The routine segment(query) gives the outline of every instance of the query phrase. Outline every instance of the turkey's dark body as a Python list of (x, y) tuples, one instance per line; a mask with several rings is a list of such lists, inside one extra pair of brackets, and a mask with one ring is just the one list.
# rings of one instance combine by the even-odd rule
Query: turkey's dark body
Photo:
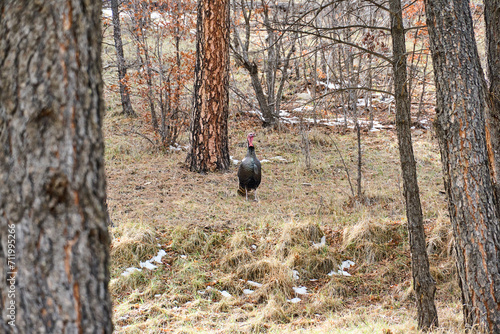
[(245, 195), (246, 191), (257, 189), (260, 184), (261, 180), (261, 165), (260, 161), (256, 158), (255, 153), (254, 147), (249, 147), (247, 155), (243, 160), (240, 166), (238, 171), (239, 185), (239, 190), (238, 190), (241, 195)]
[[(259, 160), (255, 154), (255, 149), (252, 143), (252, 140), (255, 134), (249, 134), (248, 141), (248, 149), (247, 153), (245, 157), (242, 161), (238, 170), (239, 187), (238, 192), (240, 195), (245, 196), (248, 200), (248, 191), (252, 190), (256, 191), (261, 182), (261, 164)], [(255, 193), (255, 198), (257, 201), (257, 196)]]

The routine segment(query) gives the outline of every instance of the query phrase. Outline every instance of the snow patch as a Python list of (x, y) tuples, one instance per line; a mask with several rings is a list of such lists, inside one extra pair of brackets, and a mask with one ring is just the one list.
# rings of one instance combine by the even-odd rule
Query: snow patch
[(249, 280), (246, 281), (242, 279), (240, 279), (240, 281), (245, 282), (250, 285), (254, 287), (258, 287), (256, 288), (262, 287), (262, 284), (260, 283)]
[(320, 243), (314, 243), (312, 246), (317, 249), (318, 249), (322, 248), (326, 246), (326, 236), (323, 236), (320, 241)]
[(155, 269), (158, 267), (150, 262), (152, 260), (148, 260), (144, 262), (140, 262), (140, 266), (141, 268), (145, 268), (151, 270)]
[(166, 255), (167, 254), (166, 251), (162, 250), (160, 250), (156, 256), (151, 259), (151, 261), (159, 263), (163, 263), (161, 261), (162, 257)]
[(301, 301), (301, 299), (297, 297), (292, 299), (287, 299), (287, 302), (293, 303), (297, 303)]
[(130, 267), (126, 269), (121, 275), (121, 276), (125, 276), (126, 277), (133, 273), (133, 272), (137, 271), (141, 271), (143, 270), (135, 267)]
[(293, 289), (295, 293), (300, 295), (304, 295), (308, 294), (307, 292), (307, 288), (303, 286), (299, 287), (293, 287)]
[(233, 156), (230, 156), (230, 159), (233, 164), (236, 165), (241, 161), (238, 160), (233, 158)]
[(336, 271), (334, 270), (327, 274), (330, 276), (336, 275), (347, 276), (352, 276), (351, 274), (344, 270), (346, 270), (350, 268), (350, 267), (355, 265), (356, 264), (352, 261), (349, 260), (343, 261), (342, 264), (338, 266), (340, 270)]
[(231, 298), (232, 296), (230, 293), (225, 290), (221, 290), (223, 291), (219, 291), (223, 297), (227, 298)]
[[(161, 248), (156, 256), (153, 257), (149, 260), (142, 262), (139, 263), (139, 264), (141, 268), (145, 268), (151, 270), (158, 268), (159, 267), (155, 265), (151, 262), (162, 263), (161, 261), (162, 257), (166, 255), (168, 253), (162, 249)], [(125, 269), (125, 271), (120, 275), (126, 277), (130, 275), (132, 273), (136, 271), (141, 271), (143, 270), (138, 268), (132, 267)]]

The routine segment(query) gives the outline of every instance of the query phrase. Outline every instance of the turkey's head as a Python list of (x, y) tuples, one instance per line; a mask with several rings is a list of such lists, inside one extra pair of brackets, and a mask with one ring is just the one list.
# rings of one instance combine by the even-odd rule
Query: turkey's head
[(248, 147), (253, 147), (253, 139), (255, 136), (255, 134), (253, 133), (249, 133), (247, 137)]

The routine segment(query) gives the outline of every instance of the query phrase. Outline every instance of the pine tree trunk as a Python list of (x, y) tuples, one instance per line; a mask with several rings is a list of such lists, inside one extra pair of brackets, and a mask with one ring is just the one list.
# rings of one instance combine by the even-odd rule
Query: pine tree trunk
[[(489, 147), (490, 163), (492, 167), (492, 177), (495, 184), (495, 189), (497, 201), (497, 208), (500, 208), (498, 201), (500, 201), (500, 182), (499, 178), (500, 168), (500, 0), (484, 0), (484, 11), (487, 42), (488, 66), (488, 75), (490, 84), (489, 89), (489, 110), (488, 119), (487, 140), (491, 141), (491, 146)], [(500, 211), (496, 213), (500, 217)]]
[(485, 84), (475, 40), (472, 19), (468, 1), (452, 0), (425, 0), (427, 19), (436, 85), (437, 112), (435, 126), (440, 146), (443, 167), (445, 188), (447, 193), (449, 212), (454, 232), (458, 274), (462, 293), (464, 320), (467, 327), (477, 326), (474, 332), (500, 333), (500, 314), (498, 301), (500, 300), (500, 224), (497, 213), (493, 182), (490, 172), (485, 116), (487, 108)]
[[(111, 315), (112, 309), (108, 291), (109, 239), (106, 222), (106, 202), (104, 164), (104, 147), (101, 129), (103, 112), (101, 68), (101, 2), (77, 1), (55, 1), (7, 0), (0, 3), (0, 125), (0, 282), (0, 333), (112, 333)], [(11, 250), (11, 240), (15, 240), (14, 255)], [(3, 312), (13, 305), (15, 310)]]
[(129, 116), (136, 116), (135, 112), (132, 107), (128, 90), (124, 83), (124, 79), (126, 76), (126, 71), (123, 48), (121, 33), (121, 31), (118, 0), (111, 0), (112, 17), (113, 23), (114, 35), (114, 39), (117, 57), (118, 73), (120, 94), (121, 98), (122, 106), (122, 114)]
[(428, 256), (426, 250), (426, 244), (419, 190), (411, 134), (411, 117), (410, 98), (407, 83), (407, 68), (405, 34), (403, 23), (401, 4), (401, 0), (390, 0), (391, 18), (391, 29), (393, 49), (393, 64), (396, 110), (396, 119), (401, 166), (402, 170), (404, 194), (405, 199), (412, 264), (413, 285), (417, 302), (418, 322), (419, 329), (427, 330), (434, 326), (438, 327), (438, 316), (434, 301), (436, 289), (436, 284), (430, 273)]
[(198, 0), (197, 34), (197, 58), (195, 70), (194, 106), (191, 127), (191, 150), (187, 158), (191, 171), (202, 172), (221, 170), (227, 170), (229, 166), (228, 131), (229, 75), (229, 0), (218, 1)]

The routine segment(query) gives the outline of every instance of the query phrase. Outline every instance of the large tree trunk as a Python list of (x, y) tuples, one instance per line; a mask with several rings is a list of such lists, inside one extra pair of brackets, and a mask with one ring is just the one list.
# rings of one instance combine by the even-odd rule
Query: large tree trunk
[[(490, 84), (489, 89), (489, 106), (487, 140), (489, 136), (491, 140), (490, 159), (490, 163), (492, 167), (492, 177), (495, 184), (496, 199), (500, 201), (500, 182), (499, 178), (500, 168), (500, 0), (484, 0), (484, 10), (486, 34), (487, 39), (488, 67), (488, 75)], [(497, 201), (497, 207), (500, 209), (500, 206)], [(496, 214), (500, 216), (500, 211)]]
[(106, 203), (104, 165), (104, 148), (101, 130), (103, 110), (101, 68), (101, 2), (77, 1), (55, 1), (7, 0), (0, 3), (0, 125), (0, 278), (0, 300), (1, 306), (0, 333), (112, 333), (111, 315), (112, 309), (108, 291), (109, 239), (106, 222)]
[(450, 216), (454, 234), (459, 281), (462, 291), (464, 318), (467, 327), (477, 326), (476, 331), (484, 331), (490, 333), (500, 333), (500, 314), (498, 301), (500, 300), (500, 224), (497, 213), (493, 182), (491, 177), (486, 136), (485, 115), (487, 108), (485, 84), (476, 46), (471, 15), (468, 1), (454, 0), (425, 0), (427, 19), (436, 85), (437, 111), (435, 126), (440, 146)]
[(121, 31), (118, 0), (111, 0), (112, 18), (113, 22), (114, 36), (115, 47), (117, 56), (118, 73), (120, 94), (121, 98), (122, 106), (122, 114), (129, 116), (136, 116), (136, 115), (132, 107), (128, 90), (124, 82), (126, 75), (126, 71), (123, 48), (121, 33)]
[(407, 69), (406, 48), (401, 5), (401, 0), (390, 0), (391, 18), (391, 29), (393, 49), (393, 64), (397, 128), (399, 149), (408, 224), (409, 240), (411, 252), (413, 285), (417, 302), (418, 322), (419, 329), (427, 330), (434, 326), (438, 327), (438, 318), (434, 300), (436, 289), (436, 284), (430, 273), (423, 222), (423, 217), (418, 186), (416, 168), (412, 144), (411, 131), (411, 115), (410, 100), (407, 83)]
[(191, 150), (187, 158), (191, 171), (202, 172), (229, 169), (228, 133), (229, 79), (229, 0), (217, 1), (199, 0), (198, 5), (197, 32), (197, 58), (195, 70), (194, 104), (191, 128)]

